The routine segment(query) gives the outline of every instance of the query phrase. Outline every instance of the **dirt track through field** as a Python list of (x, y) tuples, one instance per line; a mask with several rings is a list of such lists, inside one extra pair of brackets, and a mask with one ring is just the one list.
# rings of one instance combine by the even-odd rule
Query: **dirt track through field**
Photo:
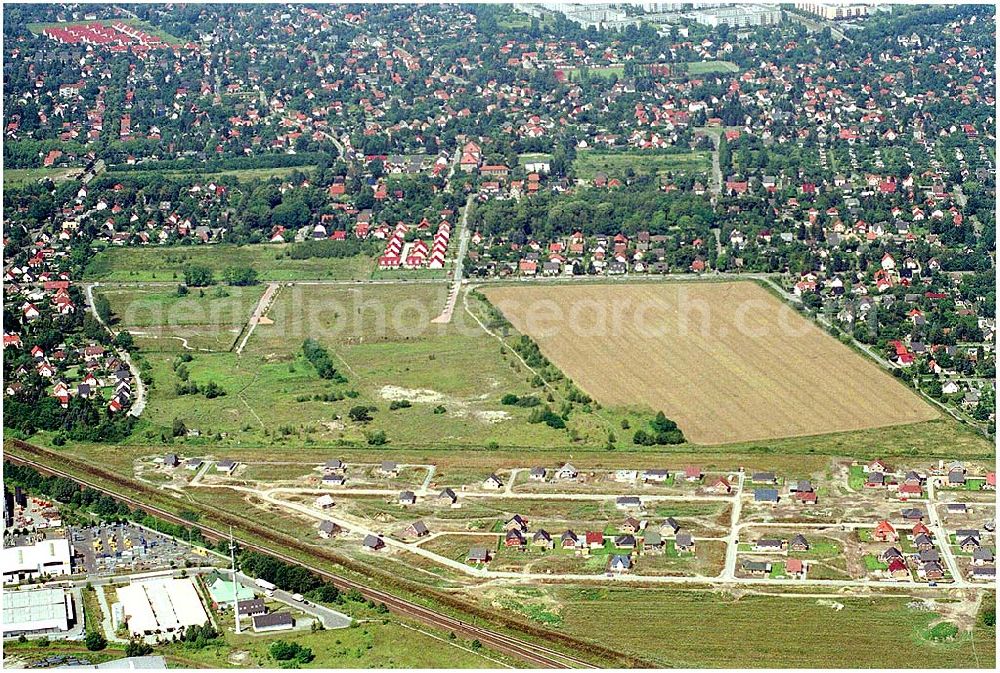
[(918, 422), (938, 418), (938, 413), (904, 385), (833, 338), (752, 282), (510, 287), (487, 288), (482, 290), (519, 331), (536, 340), (545, 355), (588, 393), (607, 406), (651, 406), (677, 421), (689, 440), (702, 445), (819, 434)]

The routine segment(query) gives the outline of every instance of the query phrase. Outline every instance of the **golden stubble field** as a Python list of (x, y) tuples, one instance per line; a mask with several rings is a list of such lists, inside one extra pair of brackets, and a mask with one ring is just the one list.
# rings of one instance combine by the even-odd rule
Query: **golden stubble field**
[(520, 332), (533, 337), (548, 358), (601, 404), (632, 407), (646, 405), (677, 421), (691, 443), (712, 444), (820, 434), (912, 423), (937, 418), (939, 413), (896, 379), (825, 333), (753, 282), (693, 283), (509, 287), (484, 288), (483, 292)]

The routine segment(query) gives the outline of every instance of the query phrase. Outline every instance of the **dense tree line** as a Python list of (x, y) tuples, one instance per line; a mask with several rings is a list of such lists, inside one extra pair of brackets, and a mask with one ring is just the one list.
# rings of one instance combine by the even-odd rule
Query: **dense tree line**
[(707, 236), (715, 218), (708, 198), (689, 193), (663, 192), (652, 180), (639, 178), (633, 185), (611, 190), (585, 189), (563, 195), (543, 193), (528, 199), (499, 201), (493, 200), (476, 207), (470, 217), (472, 227), (487, 236), (503, 236), (518, 244), (531, 240), (547, 241), (579, 231), (588, 236), (602, 234), (612, 236), (621, 232), (633, 238), (639, 231), (648, 231), (654, 235), (680, 232)]
[[(130, 509), (128, 505), (109, 495), (88, 487), (82, 487), (71, 479), (53, 476), (44, 476), (29, 466), (23, 466), (4, 460), (4, 480), (6, 484), (21, 486), (31, 493), (38, 494), (61, 504), (73, 507), (108, 522), (131, 521), (176, 538), (210, 547), (211, 545), (205, 541), (200, 530), (194, 527), (189, 527), (164, 521), (150, 515), (140, 508)], [(228, 551), (228, 542), (224, 542), (225, 548)]]
[(328, 351), (317, 341), (313, 339), (306, 339), (303, 344), (302, 350), (305, 357), (313, 366), (321, 378), (331, 380), (338, 383), (346, 382), (347, 380), (334, 366)]
[(324, 602), (336, 602), (340, 600), (340, 591), (334, 586), (300, 565), (293, 565), (263, 554), (249, 550), (243, 550), (239, 553), (238, 564), (241, 571), (250, 576), (268, 581), (288, 592), (299, 593)]

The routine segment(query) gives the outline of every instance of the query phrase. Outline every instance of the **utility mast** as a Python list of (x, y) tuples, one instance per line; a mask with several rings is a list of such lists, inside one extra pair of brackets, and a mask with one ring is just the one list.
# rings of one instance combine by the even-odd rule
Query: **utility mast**
[(234, 596), (233, 597), (233, 604), (235, 616), (236, 631), (237, 635), (241, 633), (241, 623), (238, 602), (238, 587), (234, 549), (234, 543), (232, 531), (232, 527), (230, 525), (230, 553), (231, 561), (232, 583)]

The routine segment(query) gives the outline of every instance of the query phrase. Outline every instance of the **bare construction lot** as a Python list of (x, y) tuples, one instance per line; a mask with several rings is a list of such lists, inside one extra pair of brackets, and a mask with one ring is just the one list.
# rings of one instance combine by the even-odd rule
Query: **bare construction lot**
[(593, 397), (606, 405), (629, 406), (640, 404), (662, 411), (677, 422), (690, 442), (711, 444), (819, 434), (912, 423), (939, 417), (936, 411), (903, 385), (751, 282), (695, 283), (510, 287), (484, 288), (483, 292), (519, 331), (535, 340), (545, 355)]

